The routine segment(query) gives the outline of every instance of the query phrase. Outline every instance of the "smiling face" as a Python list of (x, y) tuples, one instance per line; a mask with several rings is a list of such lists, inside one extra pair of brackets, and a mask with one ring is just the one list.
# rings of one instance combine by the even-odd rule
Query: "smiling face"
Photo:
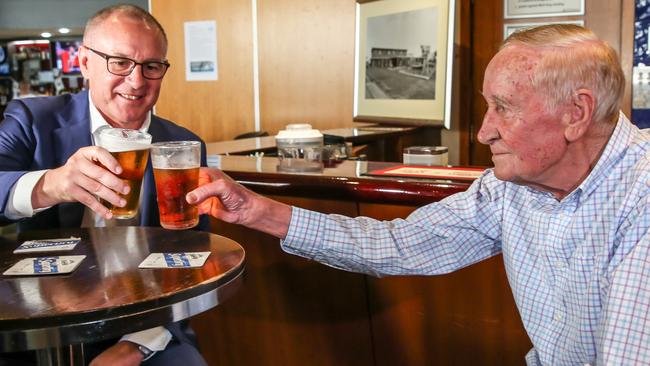
[[(140, 127), (159, 96), (162, 79), (156, 80), (149, 80), (142, 77), (141, 66), (137, 65), (129, 76), (117, 76), (108, 72), (105, 59), (82, 46), (80, 50), (80, 63), (82, 74), (89, 82), (89, 86), (92, 102), (109, 124), (115, 127), (136, 129)], [(84, 45), (109, 55), (131, 58), (138, 62), (149, 61), (160, 61), (165, 59), (166, 49), (163, 37), (157, 29), (150, 27), (142, 21), (118, 14), (114, 14), (109, 17), (84, 38)]]
[(500, 51), (489, 64), (485, 73), (483, 88), (483, 93), (488, 105), (488, 109), (484, 117), (482, 126), (478, 133), (478, 139), (481, 143), (489, 145), (493, 155), (494, 171), (497, 178), (525, 185), (543, 187), (549, 186), (561, 179), (567, 168), (567, 151), (568, 145), (565, 135), (566, 122), (569, 117), (566, 110), (561, 107), (551, 113), (546, 110), (544, 102), (549, 96), (537, 94), (530, 81), (540, 60), (540, 54), (531, 49), (521, 46), (508, 46)]

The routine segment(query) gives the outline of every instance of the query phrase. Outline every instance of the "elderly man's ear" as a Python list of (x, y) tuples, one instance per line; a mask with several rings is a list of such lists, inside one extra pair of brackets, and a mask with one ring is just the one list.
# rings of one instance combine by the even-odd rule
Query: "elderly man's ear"
[(595, 99), (591, 90), (587, 89), (579, 89), (574, 96), (572, 101), (568, 109), (568, 113), (564, 115), (567, 124), (565, 132), (565, 138), (570, 142), (578, 140), (585, 135), (593, 122), (593, 116), (595, 105)]

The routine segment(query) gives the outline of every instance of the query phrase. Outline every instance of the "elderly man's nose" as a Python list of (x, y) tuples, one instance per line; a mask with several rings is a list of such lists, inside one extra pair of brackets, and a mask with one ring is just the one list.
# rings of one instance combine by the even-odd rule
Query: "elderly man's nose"
[(494, 125), (494, 121), (488, 110), (483, 119), (481, 127), (477, 134), (477, 138), (480, 143), (485, 144), (489, 144), (493, 141), (499, 138), (499, 134), (497, 130)]

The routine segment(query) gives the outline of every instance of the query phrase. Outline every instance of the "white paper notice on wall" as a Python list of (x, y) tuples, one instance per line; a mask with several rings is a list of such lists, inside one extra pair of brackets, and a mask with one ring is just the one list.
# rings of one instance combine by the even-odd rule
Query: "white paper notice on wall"
[(218, 76), (217, 49), (217, 24), (213, 19), (208, 21), (190, 21), (184, 23), (185, 59), (185, 72), (187, 81), (194, 81), (217, 80)]

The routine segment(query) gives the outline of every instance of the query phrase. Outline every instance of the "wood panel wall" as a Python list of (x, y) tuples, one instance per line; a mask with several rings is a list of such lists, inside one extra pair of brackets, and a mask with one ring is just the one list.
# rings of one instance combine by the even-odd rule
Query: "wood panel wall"
[[(326, 129), (352, 126), (354, 55), (355, 2), (351, 0), (257, 0), (259, 69), (259, 100), (261, 130), (274, 134), (290, 123), (308, 122), (319, 129)], [(173, 65), (166, 77), (156, 111), (158, 115), (172, 120), (194, 131), (207, 142), (233, 139), (236, 135), (255, 130), (254, 114), (252, 4), (251, 0), (190, 0), (179, 2), (171, 0), (152, 0), (152, 12), (167, 31), (170, 44), (168, 58)], [(183, 21), (212, 20), (217, 20), (219, 81), (185, 82)]]
[[(156, 110), (157, 115), (171, 120), (193, 131), (207, 142), (231, 139), (241, 133), (254, 130), (252, 19), (251, 0), (151, 0), (151, 12), (165, 28), (169, 41), (168, 58), (172, 66), (165, 77)], [(217, 26), (218, 61), (218, 81), (186, 81), (184, 65), (184, 21), (216, 20)]]
[(320, 129), (327, 129), (352, 126), (353, 104), (355, 14), (355, 0), (258, 0), (260, 71), (260, 102), (261, 124), (264, 130), (275, 133), (289, 123), (308, 122)]

